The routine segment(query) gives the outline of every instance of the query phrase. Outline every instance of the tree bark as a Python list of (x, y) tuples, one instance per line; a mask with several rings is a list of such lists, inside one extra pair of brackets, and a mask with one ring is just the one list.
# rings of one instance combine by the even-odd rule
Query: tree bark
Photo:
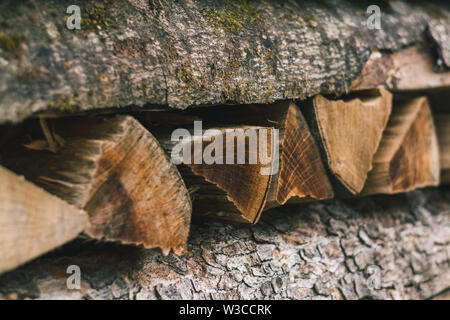
[[(179, 257), (171, 254), (165, 257), (153, 250), (107, 244), (75, 243), (0, 277), (0, 298), (21, 298), (122, 299), (264, 299), (359, 299), (363, 298), (418, 299), (434, 297), (450, 287), (450, 217), (449, 213), (450, 189), (442, 187), (414, 191), (407, 194), (375, 197), (280, 207), (266, 212), (259, 224), (249, 227), (209, 223), (193, 224), (187, 255)], [(67, 275), (66, 270), (69, 265), (78, 265), (81, 270), (81, 290), (69, 290), (66, 285)]]
[[(367, 28), (366, 2), (340, 1), (338, 8), (333, 0), (295, 2), (287, 1), (269, 3), (261, 0), (248, 2), (216, 1), (159, 1), (121, 0), (105, 3), (98, 1), (79, 1), (82, 21), (80, 30), (68, 30), (65, 25), (69, 16), (66, 11), (71, 2), (56, 0), (38, 0), (26, 3), (9, 0), (0, 2), (0, 19), (3, 25), (0, 40), (0, 121), (18, 121), (36, 112), (44, 111), (48, 114), (131, 106), (145, 107), (166, 106), (181, 109), (199, 105), (267, 103), (283, 99), (303, 99), (319, 94), (340, 94), (349, 91), (352, 82), (359, 75), (373, 48), (383, 51), (396, 51), (422, 40), (437, 45), (436, 56), (441, 59), (441, 67), (448, 67), (449, 50), (444, 37), (450, 30), (450, 8), (441, 1), (414, 2), (402, 1), (379, 3), (382, 15), (382, 29)], [(425, 33), (429, 25), (431, 32)]]

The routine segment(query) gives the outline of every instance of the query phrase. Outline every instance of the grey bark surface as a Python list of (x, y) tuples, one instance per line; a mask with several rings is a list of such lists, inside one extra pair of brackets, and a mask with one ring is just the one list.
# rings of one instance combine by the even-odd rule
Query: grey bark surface
[[(126, 246), (85, 243), (75, 243), (0, 277), (0, 298), (13, 299), (21, 298), (126, 299), (301, 299), (358, 299), (362, 298), (413, 299), (436, 297), (450, 288), (450, 189), (442, 187), (415, 191), (405, 195), (371, 197), (346, 201), (333, 201), (300, 206), (286, 206), (266, 212), (258, 225), (250, 227), (208, 223), (193, 225), (189, 244), (189, 252), (186, 256), (162, 255), (156, 251)], [(66, 286), (67, 277), (66, 270), (69, 265), (78, 265), (81, 270), (81, 290), (69, 290)]]
[[(127, 107), (168, 107), (184, 109), (190, 106), (225, 104), (266, 103), (289, 98), (303, 99), (318, 94), (340, 94), (346, 92), (364, 65), (373, 49), (396, 51), (425, 37), (437, 44), (437, 53), (447, 65), (450, 50), (446, 41), (450, 28), (450, 7), (442, 1), (380, 1), (382, 29), (369, 29), (366, 24), (369, 15), (366, 11), (373, 1), (340, 1), (332, 0), (310, 1), (210, 1), (206, 0), (180, 1), (154, 0), (78, 1), (81, 11), (81, 30), (66, 29), (67, 7), (73, 3), (67, 0), (42, 0), (28, 1), (6, 0), (0, 2), (0, 122), (19, 121), (36, 112), (67, 113), (85, 110)], [(430, 32), (425, 32), (430, 24)]]

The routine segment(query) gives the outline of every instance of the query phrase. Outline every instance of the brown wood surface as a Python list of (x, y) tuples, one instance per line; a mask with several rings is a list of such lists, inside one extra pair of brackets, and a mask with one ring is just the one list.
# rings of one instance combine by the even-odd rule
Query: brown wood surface
[(323, 159), (332, 175), (336, 178), (338, 187), (341, 185), (353, 195), (358, 194), (364, 186), (368, 173), (372, 167), (373, 157), (378, 148), (392, 108), (392, 94), (384, 89), (379, 89), (362, 93), (357, 96), (349, 96), (343, 99), (334, 100), (323, 97), (319, 95), (313, 98), (310, 104), (306, 106), (310, 123), (322, 150)]
[(24, 133), (4, 146), (1, 156), (4, 165), (21, 174), (38, 185), (79, 208), (83, 208), (89, 214), (90, 226), (85, 232), (91, 237), (124, 243), (141, 244), (146, 247), (160, 247), (166, 254), (172, 249), (179, 254), (184, 251), (189, 230), (191, 210), (190, 198), (178, 171), (164, 152), (155, 138), (131, 116), (117, 116), (111, 118), (95, 117), (75, 119), (62, 119), (49, 122), (48, 129), (60, 142), (59, 149), (53, 152), (47, 148), (39, 149), (39, 141), (44, 142), (40, 128), (28, 127), (30, 132)]
[[(287, 203), (302, 202), (317, 199), (331, 199), (334, 194), (320, 158), (319, 150), (306, 122), (298, 107), (293, 102), (283, 101), (270, 105), (250, 105), (237, 108), (229, 107), (220, 107), (180, 114), (150, 112), (140, 118), (158, 138), (170, 154), (174, 144), (170, 140), (170, 133), (177, 125), (192, 131), (194, 120), (202, 120), (203, 128), (219, 128), (223, 135), (227, 130), (244, 129), (266, 130), (267, 141), (273, 143), (272, 130), (279, 130), (279, 154), (271, 153), (271, 144), (267, 144), (267, 156), (279, 158), (275, 169), (264, 163), (248, 164), (253, 151), (249, 146), (249, 139), (246, 137), (245, 164), (192, 164), (181, 166), (180, 170), (194, 198), (194, 212), (204, 215), (217, 217), (233, 221), (256, 223), (263, 210)], [(261, 169), (276, 172), (272, 175), (261, 175)], [(194, 144), (194, 138), (186, 143)], [(224, 134), (222, 141), (227, 141)], [(237, 148), (235, 139), (235, 153)], [(226, 151), (224, 142), (224, 156)], [(203, 151), (207, 144), (203, 144)]]
[(75, 238), (88, 224), (88, 218), (85, 212), (74, 207), (27, 181), (23, 178), (0, 166), (0, 273), (10, 270)]
[(362, 194), (394, 193), (405, 192), (427, 186), (435, 186), (439, 184), (440, 167), (439, 160), (439, 150), (434, 123), (428, 102), (424, 96), (399, 103), (393, 107), (393, 111), (379, 148), (374, 157), (373, 168), (369, 174)]
[(435, 122), (439, 145), (440, 158), (441, 172), (441, 183), (450, 183), (450, 114), (435, 114)]
[(365, 65), (361, 73), (353, 82), (350, 88), (351, 91), (355, 91), (373, 89), (379, 87), (385, 87), (392, 91), (419, 91), (427, 89), (437, 89), (450, 87), (450, 71), (446, 70), (436, 70), (435, 54), (434, 54), (431, 46), (423, 43), (419, 43), (393, 53), (374, 51)]

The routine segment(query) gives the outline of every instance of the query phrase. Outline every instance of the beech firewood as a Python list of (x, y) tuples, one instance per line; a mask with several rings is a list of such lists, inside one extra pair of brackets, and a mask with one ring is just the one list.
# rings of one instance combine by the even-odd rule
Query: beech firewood
[(439, 145), (440, 158), (441, 172), (441, 183), (450, 183), (450, 114), (435, 114), (435, 122), (438, 139)]
[(393, 53), (382, 53), (377, 51), (372, 54), (363, 69), (361, 73), (353, 82), (350, 88), (353, 91), (372, 89), (382, 86), (394, 91), (402, 91), (432, 89), (450, 87), (450, 71), (440, 72), (435, 72), (435, 65), (434, 57), (428, 45), (419, 44)]
[(379, 145), (392, 108), (392, 95), (385, 89), (378, 90), (361, 93), (356, 97), (350, 97), (346, 99), (331, 100), (319, 95), (310, 100), (306, 110), (307, 117), (314, 134), (320, 145), (323, 159), (332, 175), (336, 191), (341, 195), (345, 196), (358, 194), (363, 188), (367, 177), (367, 173), (371, 170), (373, 157)]
[(189, 195), (178, 171), (168, 158), (156, 139), (131, 116), (117, 116), (112, 118), (92, 117), (73, 119), (60, 119), (43, 126), (45, 138), (27, 142), (22, 140), (28, 136), (36, 139), (41, 131), (29, 124), (30, 134), (18, 138), (6, 148), (2, 148), (2, 162), (13, 171), (23, 174), (26, 178), (78, 208), (82, 208), (89, 214), (90, 226), (85, 230), (86, 234), (94, 238), (133, 244), (142, 244), (145, 248), (160, 247), (166, 254), (171, 249), (180, 254), (185, 248), (190, 223), (191, 205)]
[(382, 140), (373, 161), (373, 168), (368, 177), (362, 195), (383, 193), (390, 194), (410, 191), (421, 187), (438, 185), (440, 172), (439, 151), (435, 128), (427, 99), (423, 97), (404, 101), (394, 106), (392, 114)]
[[(330, 199), (334, 194), (320, 158), (319, 150), (299, 109), (293, 102), (279, 102), (271, 105), (261, 106), (256, 105), (242, 106), (238, 108), (228, 107), (208, 108), (208, 110), (196, 110), (187, 115), (155, 113), (147, 113), (143, 121), (149, 126), (153, 122), (171, 124), (172, 130), (175, 123), (186, 128), (192, 128), (194, 120), (203, 120), (202, 124), (203, 128), (218, 128), (222, 136), (224, 159), (226, 152), (226, 130), (253, 129), (258, 135), (257, 144), (260, 145), (259, 131), (267, 134), (267, 154), (271, 159), (270, 163), (262, 162), (250, 145), (250, 138), (245, 136), (245, 163), (237, 164), (238, 139), (233, 137), (234, 153), (234, 163), (197, 164), (193, 163), (180, 166), (180, 171), (188, 186), (193, 192), (195, 213), (205, 216), (211, 216), (238, 222), (256, 223), (263, 210), (287, 203), (315, 200)], [(165, 133), (159, 135), (163, 145), (170, 153), (173, 147), (168, 128), (152, 130), (158, 136), (158, 131)], [(275, 131), (279, 136), (279, 148), (277, 153), (272, 149)], [(193, 136), (191, 140), (184, 142), (193, 146), (196, 139), (203, 139)], [(203, 141), (201, 152), (212, 142)], [(258, 161), (251, 165), (249, 159), (254, 156)], [(275, 173), (271, 175), (262, 175), (262, 170)]]
[(70, 205), (29, 182), (0, 166), (0, 273), (10, 270), (73, 239), (86, 227), (88, 219), (86, 213)]

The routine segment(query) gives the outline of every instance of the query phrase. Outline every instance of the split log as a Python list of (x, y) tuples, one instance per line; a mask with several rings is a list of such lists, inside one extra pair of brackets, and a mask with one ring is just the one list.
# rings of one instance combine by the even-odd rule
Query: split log
[(322, 157), (334, 179), (332, 179), (337, 193), (344, 196), (357, 194), (363, 189), (368, 173), (372, 167), (372, 161), (381, 140), (383, 131), (387, 124), (392, 107), (392, 95), (385, 89), (359, 93), (357, 97), (350, 96), (345, 99), (331, 100), (319, 95), (310, 100), (305, 105), (306, 115), (315, 136), (321, 147)]
[(439, 150), (434, 123), (427, 99), (422, 97), (404, 101), (394, 106), (393, 111), (379, 148), (374, 157), (372, 169), (362, 192), (363, 195), (383, 193), (389, 194), (409, 191), (426, 186), (435, 186), (439, 184), (440, 167), (439, 160)]
[[(40, 130), (31, 123), (25, 124), (24, 129), (29, 134), (20, 136), (15, 140), (2, 148), (2, 163), (12, 170), (21, 174), (38, 185), (79, 208), (83, 208), (89, 215), (90, 225), (85, 231), (90, 237), (124, 243), (141, 244), (145, 247), (159, 247), (167, 254), (171, 249), (180, 254), (185, 248), (189, 229), (191, 210), (191, 202), (186, 188), (177, 169), (170, 161), (155, 138), (133, 118), (129, 116), (117, 116), (112, 118), (95, 117), (72, 119), (67, 118), (51, 122), (48, 128), (44, 125), (47, 141), (42, 139)], [(23, 140), (28, 136), (38, 139), (32, 142)], [(51, 147), (51, 141), (58, 146)]]
[(392, 91), (419, 91), (427, 89), (437, 89), (450, 87), (450, 71), (438, 72), (434, 55), (429, 45), (423, 43), (392, 53), (382, 52), (376, 51), (372, 53), (361, 73), (353, 82), (350, 88), (351, 91), (374, 89), (378, 87), (385, 87)]
[(86, 227), (88, 219), (86, 213), (77, 209), (56, 197), (0, 166), (0, 273), (10, 270), (75, 238)]
[(450, 183), (450, 114), (436, 114), (435, 117), (435, 122), (439, 145), (440, 158), (441, 172), (441, 183)]
[[(259, 105), (242, 106), (238, 108), (227, 107), (211, 108), (207, 110), (197, 110), (186, 115), (159, 113), (147, 113), (143, 120), (149, 126), (153, 122), (170, 124), (172, 128), (175, 123), (192, 129), (192, 120), (201, 120), (204, 128), (219, 128), (213, 142), (206, 143), (201, 136), (194, 136), (184, 142), (188, 149), (194, 149), (194, 154), (188, 160), (196, 158), (196, 152), (200, 156), (218, 140), (224, 142), (219, 148), (223, 155), (222, 160), (211, 164), (191, 162), (180, 169), (188, 187), (194, 191), (194, 212), (207, 216), (212, 216), (238, 222), (256, 223), (263, 210), (287, 203), (332, 198), (334, 194), (322, 163), (318, 149), (300, 110), (294, 103), (284, 101), (265, 106)], [(169, 153), (174, 149), (168, 128), (163, 130), (152, 128)], [(264, 153), (269, 157), (268, 161), (261, 160), (261, 148), (265, 148)], [(230, 147), (231, 146), (231, 161), (225, 158)], [(238, 152), (244, 152), (241, 163), (237, 162), (239, 156)], [(195, 151), (196, 140), (202, 147)], [(268, 143), (261, 143), (263, 138)]]

